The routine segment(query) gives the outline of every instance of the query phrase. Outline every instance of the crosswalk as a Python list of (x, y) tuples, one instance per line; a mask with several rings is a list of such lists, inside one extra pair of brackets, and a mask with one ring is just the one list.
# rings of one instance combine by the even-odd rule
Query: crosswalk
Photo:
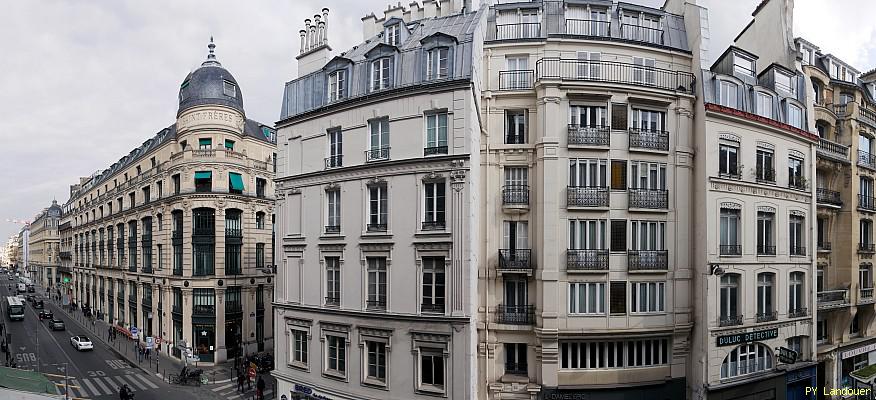
[[(241, 393), (237, 391), (237, 381), (225, 384), (210, 388), (217, 396), (229, 400), (241, 400), (250, 399), (254, 397), (256, 391), (254, 383), (252, 389)], [(272, 399), (273, 392), (272, 388), (265, 388), (264, 399)], [(243, 388), (247, 388), (245, 384)]]
[[(134, 391), (146, 391), (159, 388), (159, 386), (152, 382), (143, 374), (129, 374), (123, 375), (82, 378), (69, 378), (68, 383), (70, 397), (85, 399), (111, 395), (117, 398), (120, 386), (127, 384)], [(60, 393), (63, 393), (65, 385), (63, 379), (54, 379)]]

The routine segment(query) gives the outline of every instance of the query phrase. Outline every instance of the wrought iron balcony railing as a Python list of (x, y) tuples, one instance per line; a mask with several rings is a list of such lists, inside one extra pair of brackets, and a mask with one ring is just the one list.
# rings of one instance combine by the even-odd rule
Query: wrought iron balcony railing
[(808, 309), (806, 308), (797, 308), (793, 309), (790, 309), (788, 313), (789, 314), (789, 318), (795, 318), (804, 317), (808, 315)]
[(565, 33), (569, 35), (583, 36), (604, 37), (609, 36), (610, 30), (610, 21), (606, 21), (585, 19), (570, 19), (568, 18), (564, 20), (566, 25)]
[(531, 263), (531, 249), (499, 249), (499, 270), (519, 270), (530, 271), (534, 268)]
[(587, 146), (610, 146), (610, 127), (606, 126), (584, 126), (577, 124), (568, 124), (568, 145)]
[(778, 315), (776, 311), (772, 311), (772, 312), (761, 313), (757, 313), (756, 316), (756, 322), (763, 322), (774, 321), (778, 319)]
[(663, 271), (668, 270), (668, 250), (628, 250), (628, 271), (643, 271), (654, 270)]
[(367, 300), (366, 303), (366, 308), (372, 310), (385, 310), (386, 308), (386, 300)]
[(584, 81), (631, 85), (688, 93), (694, 93), (696, 79), (694, 75), (686, 71), (676, 71), (621, 62), (609, 61), (596, 61), (572, 59), (563, 59), (555, 57), (540, 58), (536, 63), (536, 76), (537, 80), (548, 79), (558, 79), (566, 81)]
[[(776, 253), (776, 246), (774, 245), (770, 245), (758, 244), (757, 247), (757, 254), (760, 255), (775, 255)], [(741, 255), (741, 250), (740, 253)]]
[(816, 191), (817, 204), (826, 204), (831, 205), (842, 206), (841, 196), (840, 192), (827, 189), (823, 188), (817, 188)]
[(529, 185), (519, 185), (515, 184), (513, 185), (504, 185), (502, 193), (503, 205), (529, 205)]
[(528, 375), (528, 364), (524, 362), (525, 363), (521, 363), (505, 362), (505, 374), (516, 375)]
[(629, 208), (656, 209), (668, 209), (668, 190), (658, 189), (645, 189), (632, 188), (628, 189), (629, 197)]
[(830, 251), (832, 246), (831, 242), (828, 242), (824, 241), (822, 242), (817, 244), (817, 251), (822, 252), (828, 252)]
[(876, 252), (876, 246), (872, 243), (859, 243), (858, 246), (858, 252), (861, 253), (872, 253)]
[(876, 211), (876, 199), (872, 196), (868, 196), (861, 194), (858, 195), (859, 204), (859, 208), (869, 211)]
[(744, 315), (734, 315), (732, 316), (721, 316), (719, 319), (719, 326), (731, 326), (742, 325), (744, 320)]
[(424, 303), (422, 304), (421, 305), (421, 312), (428, 313), (444, 313), (445, 311), (445, 305), (443, 304), (438, 304)]
[(632, 149), (636, 148), (649, 150), (668, 151), (669, 149), (669, 133), (666, 131), (657, 131), (637, 129), (632, 128), (628, 130), (629, 140), (629, 147)]
[(519, 22), (521, 23), (497, 24), (496, 27), (496, 32), (495, 36), (497, 40), (527, 39), (540, 37), (541, 33), (541, 24), (538, 22)]
[(802, 176), (790, 175), (789, 180), (788, 187), (792, 189), (799, 190), (808, 190), (806, 178)]
[(340, 233), (341, 229), (341, 225), (326, 225), (325, 228), (325, 232), (328, 234), (335, 234)]
[(789, 248), (789, 254), (793, 256), (805, 256), (806, 254), (806, 247), (804, 246), (797, 246), (791, 245)]
[(760, 183), (769, 183), (774, 184), (776, 180), (775, 175), (775, 171), (772, 169), (761, 168), (756, 170), (756, 181)]
[(446, 228), (446, 224), (444, 220), (436, 220), (432, 221), (422, 221), (422, 231), (442, 230)]
[(446, 145), (442, 146), (424, 147), (424, 154), (425, 156), (441, 154), (448, 154), (448, 146), (447, 147)]
[(742, 254), (742, 246), (737, 244), (725, 245), (721, 244), (723, 245), (719, 245), (720, 255), (726, 255), (737, 256)]
[(871, 154), (866, 151), (858, 150), (858, 165), (872, 170), (876, 170), (876, 155)]
[(325, 167), (326, 169), (342, 167), (343, 165), (343, 155), (337, 155), (333, 156), (330, 156), (325, 158)]
[(328, 306), (339, 306), (340, 304), (340, 297), (336, 295), (331, 295), (333, 296), (326, 296), (325, 299), (325, 305)]
[(369, 232), (386, 232), (388, 227), (386, 223), (371, 223), (367, 224), (366, 229)]
[(503, 305), (498, 305), (497, 314), (497, 323), (520, 325), (531, 325), (534, 321), (534, 313), (535, 307), (532, 305)]
[(590, 187), (568, 186), (567, 189), (567, 205), (570, 207), (609, 207), (609, 191), (607, 187)]
[(365, 151), (366, 162), (379, 161), (389, 160), (390, 156), (390, 146), (384, 146), (386, 147), (374, 148)]
[(609, 255), (608, 250), (604, 249), (567, 249), (567, 271), (607, 271)]
[(508, 70), (506, 71), (499, 71), (499, 90), (523, 90), (532, 89), (535, 75), (535, 71), (531, 70)]
[(621, 24), (621, 34), (624, 39), (662, 45), (663, 43), (663, 29), (646, 27), (628, 24)]

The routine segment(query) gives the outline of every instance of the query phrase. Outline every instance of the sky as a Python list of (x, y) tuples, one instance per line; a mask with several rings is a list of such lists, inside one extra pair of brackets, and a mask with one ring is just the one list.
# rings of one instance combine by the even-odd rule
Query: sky
[[(0, 18), (0, 155), (0, 242), (21, 228), (5, 219), (30, 219), (55, 199), (62, 204), (69, 196), (69, 186), (80, 178), (104, 169), (175, 120), (178, 88), (184, 77), (205, 59), (209, 37), (214, 36), (217, 59), (233, 74), (240, 85), (247, 117), (271, 125), (278, 119), (284, 83), (296, 77), (296, 60), (303, 20), (329, 7), (328, 41), (337, 54), (362, 41), (361, 16), (386, 9), (388, 0), (155, 0), (145, 1), (123, 0), (5, 0)], [(876, 24), (867, 18), (876, 14), (876, 2), (869, 0), (796, 0), (794, 32), (863, 71), (876, 67)], [(710, 8), (711, 57), (719, 55), (748, 21), (759, 0), (699, 0)], [(626, 0), (630, 2), (659, 6), (663, 0)]]

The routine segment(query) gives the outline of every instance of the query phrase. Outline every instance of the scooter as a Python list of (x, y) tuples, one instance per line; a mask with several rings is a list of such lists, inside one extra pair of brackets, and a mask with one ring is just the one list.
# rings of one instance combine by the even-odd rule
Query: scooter
[(134, 400), (134, 394), (133, 392), (127, 384), (126, 384), (121, 387), (119, 391), (119, 395), (121, 400)]

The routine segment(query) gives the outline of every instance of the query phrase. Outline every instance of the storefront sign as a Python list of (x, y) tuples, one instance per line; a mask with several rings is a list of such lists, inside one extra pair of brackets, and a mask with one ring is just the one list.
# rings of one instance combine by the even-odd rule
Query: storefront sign
[(332, 399), (324, 395), (318, 393), (311, 388), (307, 386), (300, 384), (294, 384), (293, 390), (290, 392), (294, 399), (296, 393), (305, 395), (304, 399), (328, 400)]
[(735, 345), (777, 338), (778, 336), (778, 328), (774, 328), (772, 329), (741, 333), (731, 335), (717, 336), (717, 345), (718, 347)]
[(777, 357), (779, 362), (787, 364), (793, 364), (797, 361), (798, 353), (794, 350), (783, 347), (779, 347), (777, 350)]
[(871, 344), (847, 351), (841, 353), (841, 358), (844, 359), (853, 357), (861, 354), (868, 353), (871, 351), (876, 350), (876, 343)]

